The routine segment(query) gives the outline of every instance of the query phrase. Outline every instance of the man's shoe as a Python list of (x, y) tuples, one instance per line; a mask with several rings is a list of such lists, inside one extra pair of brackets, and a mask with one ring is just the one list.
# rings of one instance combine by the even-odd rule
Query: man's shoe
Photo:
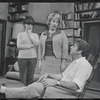
[[(5, 99), (6, 98), (5, 93), (0, 93), (0, 99)], [(5, 86), (5, 84), (0, 84), (0, 88), (1, 90), (1, 85)]]
[(6, 99), (5, 93), (0, 93), (0, 99)]

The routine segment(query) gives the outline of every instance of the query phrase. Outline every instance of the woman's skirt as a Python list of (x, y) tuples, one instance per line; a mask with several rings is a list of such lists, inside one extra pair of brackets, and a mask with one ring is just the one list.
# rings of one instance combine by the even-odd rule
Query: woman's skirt
[(45, 56), (42, 61), (42, 64), (41, 75), (45, 75), (43, 74), (48, 73), (60, 74), (61, 73), (60, 69), (61, 71), (61, 59), (54, 58), (56, 57), (54, 56)]

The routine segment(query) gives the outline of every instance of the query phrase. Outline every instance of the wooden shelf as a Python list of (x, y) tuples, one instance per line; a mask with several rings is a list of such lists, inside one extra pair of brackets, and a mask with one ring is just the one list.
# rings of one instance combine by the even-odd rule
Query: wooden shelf
[(100, 10), (100, 8), (95, 8), (93, 9), (83, 10), (75, 11), (75, 13), (82, 13), (87, 12), (98, 11)]
[(77, 30), (79, 28), (60, 28), (60, 30), (64, 30), (71, 29)]
[(7, 14), (14, 14), (19, 13), (19, 14), (23, 13), (27, 13), (29, 11), (25, 10), (21, 10), (21, 11), (10, 12)]
[(19, 22), (21, 22), (25, 19), (23, 18), (18, 18), (20, 19), (8, 20), (8, 21), (12, 23)]
[(8, 6), (13, 7), (18, 6), (19, 4), (20, 3), (20, 5), (25, 5), (29, 4), (28, 3), (28, 2), (18, 2), (11, 4)]
[(65, 19), (65, 21), (73, 21), (75, 19)]
[(82, 36), (73, 36), (73, 38), (82, 38)]
[(83, 19), (73, 20), (76, 21), (89, 21), (100, 20), (100, 18), (86, 18), (88, 19)]
[(66, 36), (69, 38), (73, 38), (73, 36)]

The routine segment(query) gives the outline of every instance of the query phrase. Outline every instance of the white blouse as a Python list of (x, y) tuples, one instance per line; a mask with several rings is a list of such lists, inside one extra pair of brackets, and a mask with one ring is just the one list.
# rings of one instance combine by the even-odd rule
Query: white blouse
[[(36, 58), (37, 56), (36, 50), (36, 46), (33, 44), (32, 43), (32, 42), (29, 37), (27, 33), (25, 32), (21, 32), (23, 33), (19, 33), (17, 37), (17, 49), (18, 47), (19, 49), (18, 58)], [(38, 42), (39, 45), (39, 38), (37, 34), (36, 33), (32, 33), (34, 34), (31, 34), (31, 37), (37, 42)], [(33, 45), (35, 47), (31, 48), (32, 45)], [(19, 48), (20, 46), (22, 49)]]

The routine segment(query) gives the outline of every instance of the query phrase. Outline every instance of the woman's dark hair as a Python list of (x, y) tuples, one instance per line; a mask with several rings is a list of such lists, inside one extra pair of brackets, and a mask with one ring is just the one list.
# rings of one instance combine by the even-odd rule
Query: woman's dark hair
[(82, 56), (86, 56), (89, 51), (90, 46), (86, 41), (82, 40), (75, 40), (74, 43), (76, 43), (78, 47), (79, 48), (77, 49), (82, 51)]
[(34, 19), (30, 16), (26, 16), (23, 22), (23, 24), (30, 24), (34, 26)]

